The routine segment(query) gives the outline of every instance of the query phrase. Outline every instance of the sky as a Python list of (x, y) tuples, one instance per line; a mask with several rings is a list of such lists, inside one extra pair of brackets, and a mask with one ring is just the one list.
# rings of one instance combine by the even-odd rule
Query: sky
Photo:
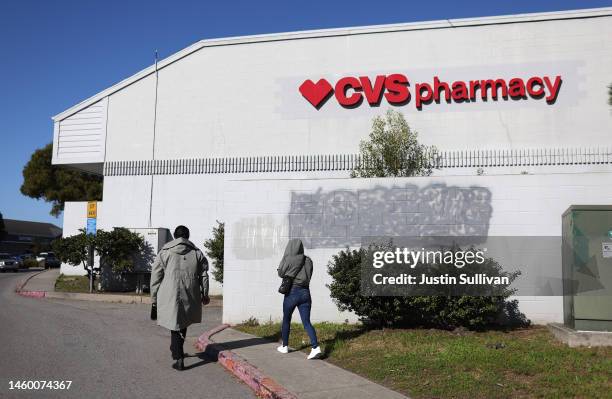
[(114, 0), (92, 1), (0, 0), (0, 147), (1, 165), (0, 211), (5, 218), (49, 222), (62, 226), (62, 219), (50, 215), (51, 204), (21, 196), (22, 171), (33, 151), (52, 141), (53, 129), (51, 117), (56, 114), (152, 64), (155, 50), (164, 58), (201, 39), (290, 31), (472, 17), (612, 6), (612, 0), (599, 0), (427, 1), (423, 2), (407, 1), (312, 0), (306, 1), (196, 1)]

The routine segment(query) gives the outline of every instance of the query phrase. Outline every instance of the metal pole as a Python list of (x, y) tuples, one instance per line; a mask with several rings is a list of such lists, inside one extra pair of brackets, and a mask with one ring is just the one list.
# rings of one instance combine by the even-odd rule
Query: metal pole
[[(157, 109), (158, 95), (158, 53), (155, 49), (155, 83), (154, 104), (153, 127), (152, 153), (152, 163), (154, 163), (155, 159), (156, 130)], [(153, 195), (154, 177), (154, 173), (151, 173), (150, 197), (149, 208), (148, 227), (152, 227), (152, 205)]]
[(88, 265), (90, 270), (90, 274), (89, 279), (90, 279), (89, 284), (89, 292), (93, 294), (93, 288), (94, 282), (93, 284), (94, 274), (94, 249), (93, 244), (89, 244), (88, 257)]

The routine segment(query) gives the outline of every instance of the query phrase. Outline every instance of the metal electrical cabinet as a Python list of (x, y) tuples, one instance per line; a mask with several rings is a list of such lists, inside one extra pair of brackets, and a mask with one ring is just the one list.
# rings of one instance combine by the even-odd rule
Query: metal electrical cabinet
[(576, 330), (589, 331), (612, 331), (612, 206), (606, 205), (572, 205), (562, 215), (562, 257), (564, 317), (564, 324)]
[(144, 254), (139, 258), (136, 261), (134, 269), (139, 272), (150, 272), (151, 270), (154, 259), (157, 254), (167, 242), (172, 241), (172, 236), (169, 229), (165, 228), (129, 228), (130, 231), (138, 233), (143, 236), (146, 248)]
[(145, 251), (135, 259), (134, 270), (128, 272), (114, 273), (109, 265), (100, 269), (99, 289), (111, 291), (135, 291), (139, 293), (148, 290), (149, 286), (151, 268), (156, 255), (166, 243), (172, 240), (172, 236), (170, 232), (167, 228), (128, 228), (130, 231), (138, 233), (144, 238), (145, 244)]

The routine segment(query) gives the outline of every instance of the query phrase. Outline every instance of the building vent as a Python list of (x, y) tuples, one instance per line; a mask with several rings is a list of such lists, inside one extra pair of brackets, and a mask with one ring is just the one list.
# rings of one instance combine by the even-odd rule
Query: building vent
[(55, 130), (54, 152), (53, 163), (57, 164), (72, 163), (97, 163), (104, 162), (108, 97), (103, 99), (56, 123)]

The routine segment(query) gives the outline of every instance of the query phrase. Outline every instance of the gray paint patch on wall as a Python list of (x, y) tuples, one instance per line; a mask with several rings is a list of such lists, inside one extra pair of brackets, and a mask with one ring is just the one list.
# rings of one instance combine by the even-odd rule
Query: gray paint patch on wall
[(242, 218), (232, 225), (232, 228), (235, 233), (232, 237), (232, 244), (235, 255), (238, 259), (242, 259), (249, 260), (271, 258), (283, 253), (286, 242), (287, 232), (286, 225), (273, 216), (266, 215), (261, 216)]
[(336, 190), (328, 192), (319, 189), (312, 193), (292, 192), (289, 216), (289, 238), (301, 238), (307, 248), (332, 248), (350, 246), (360, 246), (362, 236), (487, 236), (492, 212), (491, 200), (492, 194), (487, 187), (460, 187), (441, 184), (430, 185), (420, 188), (415, 185), (409, 184), (402, 187), (398, 186), (389, 187), (379, 186), (371, 189), (359, 190)]

